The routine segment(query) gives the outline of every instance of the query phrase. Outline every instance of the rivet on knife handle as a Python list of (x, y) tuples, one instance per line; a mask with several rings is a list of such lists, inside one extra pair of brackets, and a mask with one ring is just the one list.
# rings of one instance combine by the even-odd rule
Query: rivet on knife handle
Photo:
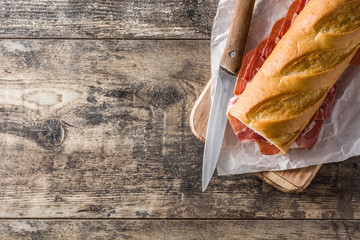
[(253, 10), (255, 0), (236, 0), (230, 28), (228, 37), (224, 52), (220, 61), (220, 67), (227, 72), (234, 75), (237, 75), (241, 67), (244, 50), (249, 27)]

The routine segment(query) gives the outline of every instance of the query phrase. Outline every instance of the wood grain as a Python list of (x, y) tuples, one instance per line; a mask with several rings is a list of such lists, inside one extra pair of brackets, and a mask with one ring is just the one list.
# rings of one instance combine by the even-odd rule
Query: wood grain
[(203, 145), (191, 134), (188, 117), (192, 107), (210, 76), (210, 32), (218, 0), (118, 0), (82, 0), (76, 1), (56, 0), (6, 1), (0, 2), (0, 97), (0, 239), (247, 239), (359, 239), (360, 199), (359, 156), (342, 163), (325, 165), (309, 187), (301, 193), (292, 195), (281, 193), (254, 176), (248, 175), (214, 177), (206, 193), (201, 193), (201, 170)]
[(255, 0), (236, 0), (235, 3), (229, 32), (224, 51), (220, 60), (220, 67), (227, 72), (233, 75), (237, 76), (242, 64), (245, 46), (247, 39), (249, 29), (253, 11)]
[(150, 38), (172, 38), (209, 39), (213, 20), (216, 10), (218, 0), (150, 0), (146, 1), (138, 0), (122, 0), (118, 1), (114, 0), (107, 1), (95, 0), (78, 0), (74, 1), (62, 0), (33, 0), (31, 1), (23, 0), (17, 1), (3, 1), (0, 5), (0, 20), (1, 24), (0, 33), (0, 38), (118, 38), (127, 39)]
[(304, 192), (294, 195), (279, 192), (254, 176), (244, 175), (213, 178), (209, 188), (205, 193), (201, 193), (201, 168), (203, 145), (191, 133), (188, 119), (192, 106), (209, 78), (209, 41), (169, 40), (140, 41), (26, 40), (0, 40), (0, 153), (0, 218), (174, 218), (307, 219), (360, 219), (360, 179), (358, 157), (344, 162), (324, 166), (312, 183)]
[(287, 170), (279, 171), (266, 171), (253, 174), (271, 185), (276, 188), (284, 192), (291, 193), (297, 193), (302, 191), (308, 187), (311, 182), (314, 178), (320, 169), (322, 165), (315, 165), (307, 167)]
[(237, 239), (332, 239), (360, 239), (360, 221), (295, 221), (287, 220), (283, 221), (255, 220), (243, 221), (227, 220), (223, 221), (205, 220), (185, 220), (181, 221), (175, 220), (166, 221), (160, 220), (150, 220), (146, 221), (132, 220), (21, 220), (0, 220), (0, 233), (3, 238), (8, 239), (147, 239), (162, 240), (169, 239), (185, 240), (190, 239), (224, 239), (228, 240)]
[(194, 105), (191, 111), (190, 118), (190, 125), (192, 132), (196, 137), (198, 139), (202, 142), (205, 143), (207, 129), (208, 121), (204, 121), (204, 119), (209, 119), (209, 116), (212, 102), (211, 97), (210, 90), (211, 92), (211, 81), (208, 81), (208, 82), (199, 96)]

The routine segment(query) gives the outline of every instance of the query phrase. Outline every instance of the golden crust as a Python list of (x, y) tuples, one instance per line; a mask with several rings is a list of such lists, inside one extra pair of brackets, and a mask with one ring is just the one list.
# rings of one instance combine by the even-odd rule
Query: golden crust
[(292, 26), (280, 41), (254, 78), (252, 82), (248, 84), (246, 88), (230, 111), (231, 115), (235, 117), (280, 149), (285, 154), (316, 112), (324, 100), (328, 92), (346, 68), (360, 45), (360, 0), (311, 0), (296, 19)]

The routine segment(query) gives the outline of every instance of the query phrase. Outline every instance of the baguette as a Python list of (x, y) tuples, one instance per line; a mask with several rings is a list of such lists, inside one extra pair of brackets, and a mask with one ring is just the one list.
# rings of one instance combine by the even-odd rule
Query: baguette
[(282, 38), (253, 79), (246, 87), (229, 113), (278, 148), (285, 154), (290, 147), (317, 111), (324, 100), (329, 91), (346, 68), (360, 46), (360, 0), (311, 0), (305, 7), (287, 32)]

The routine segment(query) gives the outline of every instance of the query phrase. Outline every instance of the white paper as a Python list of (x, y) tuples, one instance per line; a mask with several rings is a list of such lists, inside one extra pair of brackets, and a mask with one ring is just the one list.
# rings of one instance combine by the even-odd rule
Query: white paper
[[(358, 91), (360, 88), (360, 71), (359, 67), (349, 66), (339, 80), (337, 90), (335, 103), (330, 117), (325, 120), (316, 145), (311, 150), (292, 148), (284, 155), (265, 156), (260, 153), (256, 143), (240, 143), (228, 123), (224, 139), (217, 168), (218, 175), (239, 174), (253, 172), (298, 168), (325, 163), (342, 161), (354, 156), (360, 155), (360, 106), (360, 95)], [(258, 43), (268, 36), (274, 23), (280, 18), (285, 17), (292, 0), (256, 0), (247, 42), (245, 49), (245, 54), (256, 47)], [(211, 57), (212, 79), (216, 79), (220, 59), (225, 46), (232, 15), (235, 0), (220, 0), (217, 13), (214, 21), (211, 39)]]

